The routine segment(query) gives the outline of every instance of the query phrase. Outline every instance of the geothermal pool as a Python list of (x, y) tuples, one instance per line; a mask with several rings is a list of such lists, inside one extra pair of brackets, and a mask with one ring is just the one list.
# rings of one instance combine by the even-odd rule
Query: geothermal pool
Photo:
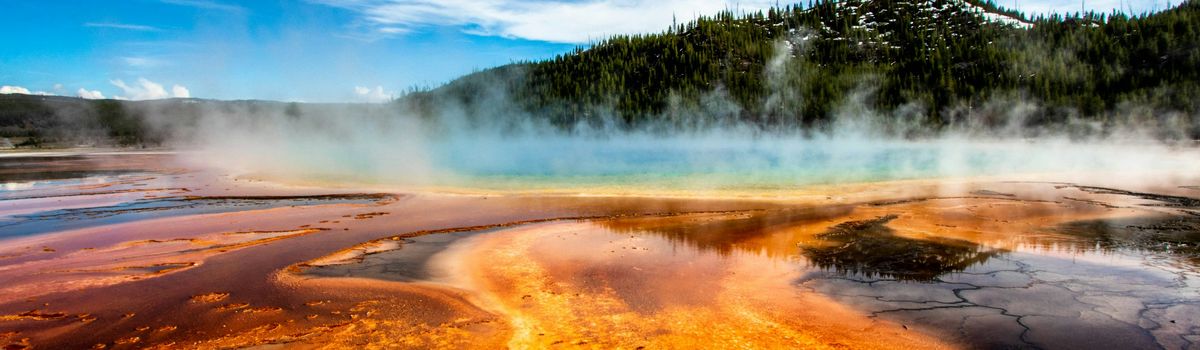
[[(1166, 153), (1065, 148), (1052, 152), (1040, 144), (1018, 152), (915, 144), (884, 150), (782, 146), (650, 151), (647, 145), (559, 147), (532, 153), (546, 144), (513, 144), (473, 155), (444, 147), (434, 163), (458, 175), (423, 187), (387, 188), (366, 164), (332, 164), (306, 182), (285, 176), (198, 166), (182, 153), (139, 153), (8, 155), (0, 158), (0, 328), (0, 339), (8, 348), (449, 347), (729, 348), (1195, 348), (1200, 340), (1200, 181), (1191, 150)], [(344, 182), (328, 181), (337, 172), (373, 175)]]

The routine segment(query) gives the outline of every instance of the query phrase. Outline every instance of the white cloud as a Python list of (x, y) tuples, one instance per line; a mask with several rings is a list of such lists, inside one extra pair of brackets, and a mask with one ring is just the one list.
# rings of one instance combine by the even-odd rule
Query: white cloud
[(222, 3), (214, 1), (204, 0), (161, 0), (162, 3), (176, 5), (185, 6), (208, 10), (217, 10), (231, 12), (243, 12), (245, 9), (239, 6)]
[(185, 87), (181, 85), (172, 85), (172, 93), (174, 97), (179, 98), (190, 98), (190, 94), (189, 90)]
[(700, 15), (711, 15), (726, 9), (749, 12), (789, 3), (770, 0), (725, 1), (721, 0), (601, 0), (573, 1), (557, 0), (535, 1), (495, 0), (311, 0), (323, 4), (350, 9), (356, 12), (375, 34), (384, 36), (404, 34), (418, 28), (430, 26), (454, 26), (472, 34), (565, 43), (583, 43), (617, 34), (662, 32), (676, 19), (681, 23)]
[(115, 95), (114, 99), (133, 100), (139, 100), (162, 99), (170, 97), (174, 97), (185, 98), (190, 97), (190, 93), (186, 87), (179, 85), (174, 85), (170, 95), (163, 85), (144, 78), (138, 78), (136, 85), (130, 85), (119, 79), (111, 80), (110, 83), (122, 90), (122, 95)]
[(373, 89), (368, 87), (356, 86), (354, 89), (355, 94), (363, 101), (372, 102), (386, 102), (391, 100), (395, 93), (391, 91), (384, 91), (383, 86), (378, 86)]
[(33, 95), (52, 96), (56, 94), (50, 92), (44, 91), (31, 91), (24, 87), (18, 86), (11, 86), (5, 85), (0, 87), (0, 94), (20, 94)]
[(1179, 4), (1181, 0), (1090, 0), (1082, 2), (1078, 0), (1050, 0), (1020, 1), (1005, 0), (997, 2), (998, 5), (1010, 8), (1015, 8), (1031, 16), (1054, 13), (1065, 14), (1080, 12), (1086, 10), (1104, 13), (1109, 13), (1115, 10), (1127, 13), (1139, 14), (1145, 12), (1149, 12), (1166, 9)]
[(132, 56), (127, 57), (121, 57), (121, 61), (125, 63), (126, 65), (137, 68), (149, 68), (161, 66), (165, 64), (165, 62), (161, 60), (153, 58), (148, 57)]
[(397, 27), (385, 27), (387, 26), (378, 28), (378, 32), (385, 34), (404, 34), (412, 31), (410, 30), (412, 29)]
[(80, 88), (77, 92), (77, 96), (81, 98), (88, 99), (103, 99), (104, 95), (98, 90), (88, 90), (84, 88)]
[[(664, 31), (675, 20), (683, 24), (700, 15), (712, 15), (724, 10), (739, 12), (753, 12), (790, 4), (804, 4), (808, 1), (746, 0), (549, 0), (532, 1), (511, 0), (308, 0), (316, 3), (353, 10), (359, 17), (359, 25), (371, 31), (363, 37), (373, 38), (403, 35), (425, 27), (456, 27), (471, 34), (564, 43), (585, 43), (618, 34), (652, 33)], [(1061, 13), (1078, 12), (1084, 4), (1087, 9), (1107, 13), (1115, 9), (1137, 13), (1165, 9), (1183, 0), (1093, 0), (1082, 2), (1078, 0), (998, 0), (997, 4), (1032, 14)]]
[(0, 87), (0, 94), (32, 94), (28, 89), (23, 87), (17, 86), (11, 86), (5, 85)]
[(84, 24), (84, 26), (89, 27), (118, 29), (138, 31), (160, 31), (160, 29), (152, 26), (132, 24), (109, 22), (89, 22)]

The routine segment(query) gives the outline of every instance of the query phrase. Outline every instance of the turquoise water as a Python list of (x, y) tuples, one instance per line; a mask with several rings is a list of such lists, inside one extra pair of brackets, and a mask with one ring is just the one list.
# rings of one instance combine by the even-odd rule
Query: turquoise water
[(557, 134), (506, 136), (483, 134), (403, 137), (381, 133), (377, 136), (250, 138), (214, 144), (202, 153), (202, 164), (224, 168), (233, 174), (261, 175), (272, 179), (347, 185), (363, 184), (400, 187), (446, 187), (514, 190), (542, 190), (613, 187), (636, 191), (642, 189), (691, 190), (758, 190), (787, 189), (813, 185), (919, 179), (1057, 173), (1084, 174), (1200, 174), (1200, 155), (1195, 147), (1180, 148), (1160, 144), (1105, 141), (1071, 142), (1060, 140), (975, 140), (967, 138), (943, 138), (919, 142), (862, 136), (813, 138), (776, 136), (766, 137), (716, 133), (688, 136), (659, 136), (644, 134), (621, 134), (590, 136), (572, 136)]
[(865, 140), (770, 140), (702, 138), (688, 139), (656, 139), (647, 137), (614, 139), (530, 139), (443, 143), (431, 148), (432, 165), (454, 175), (442, 184), (506, 188), (564, 188), (594, 186), (618, 186), (675, 189), (697, 188), (712, 189), (777, 189), (819, 184), (866, 182), (894, 180), (1038, 173), (1126, 173), (1131, 171), (1170, 172), (1196, 171), (1200, 160), (1194, 150), (1174, 150), (1154, 145), (1122, 146), (1062, 143), (1010, 142), (998, 143), (941, 140), (926, 142), (893, 142)]

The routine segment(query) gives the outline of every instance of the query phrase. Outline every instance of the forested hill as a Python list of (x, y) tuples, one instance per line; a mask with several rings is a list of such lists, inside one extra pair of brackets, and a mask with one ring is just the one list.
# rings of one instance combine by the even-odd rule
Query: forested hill
[(472, 117), (496, 118), (495, 94), (516, 103), (505, 112), (519, 112), (566, 126), (608, 118), (628, 127), (677, 118), (732, 118), (769, 127), (781, 124), (805, 126), (819, 125), (847, 103), (858, 102), (889, 115), (913, 119), (934, 129), (967, 117), (998, 124), (1014, 101), (1025, 103), (1029, 125), (1084, 119), (1105, 121), (1117, 114), (1181, 115), (1194, 121), (1200, 109), (1200, 5), (1193, 0), (1159, 13), (1134, 15), (1089, 13), (1031, 18), (990, 4), (956, 0), (852, 0), (816, 2), (807, 6), (772, 9), (766, 12), (737, 15), (725, 13), (673, 26), (658, 34), (616, 36), (544, 62), (523, 62), (475, 73), (433, 90), (408, 95), (401, 101), (433, 115), (449, 102)]
[(322, 104), (184, 99), (135, 102), (51, 96), (0, 95), (0, 149), (14, 146), (59, 147), (83, 144), (158, 145), (212, 113), (249, 119), (283, 114), (289, 118), (339, 118), (348, 115), (394, 116), (415, 114), (434, 120), (454, 120), (446, 126), (488, 129), (529, 125), (528, 120), (547, 122), (566, 131), (587, 125), (670, 132), (731, 125), (769, 130), (820, 130), (830, 128), (831, 120), (866, 116), (897, 134), (917, 137), (963, 126), (986, 133), (1017, 127), (1021, 132), (1046, 130), (1071, 133), (1081, 124), (1089, 136), (1097, 129), (1115, 130), (1133, 124), (1161, 139), (1200, 139), (1200, 1), (1193, 0), (1161, 12), (1131, 16), (1120, 14), (1081, 14), (1032, 18), (993, 5), (959, 0), (852, 0), (773, 9), (766, 12), (737, 15), (725, 13), (671, 26), (658, 34), (616, 36), (546, 61), (516, 63), (471, 74), (432, 90), (411, 92), (390, 105)]

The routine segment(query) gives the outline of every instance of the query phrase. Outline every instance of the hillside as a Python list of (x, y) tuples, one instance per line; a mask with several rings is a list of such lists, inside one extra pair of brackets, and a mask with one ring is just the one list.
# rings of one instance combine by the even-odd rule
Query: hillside
[(416, 114), (432, 121), (454, 121), (453, 127), (504, 128), (532, 122), (547, 123), (566, 131), (584, 125), (671, 132), (735, 124), (764, 130), (827, 130), (838, 118), (868, 118), (897, 134), (914, 138), (960, 127), (989, 133), (1004, 129), (1071, 131), (1081, 126), (1090, 130), (1109, 130), (1132, 124), (1150, 131), (1153, 137), (1200, 139), (1200, 4), (1192, 0), (1165, 11), (1134, 16), (1090, 13), (1034, 18), (984, 2), (957, 0), (847, 0), (737, 15), (728, 12), (672, 26), (659, 34), (616, 36), (545, 61), (515, 63), (467, 75), (435, 89), (410, 93), (388, 106), (341, 104), (320, 105), (259, 101), (221, 101), (186, 99), (135, 102), (47, 96), (0, 95), (0, 137), (14, 144), (67, 146), (77, 144), (156, 145), (207, 114), (336, 117), (350, 113), (377, 115)]
[(173, 137), (183, 136), (196, 130), (199, 124), (240, 119), (272, 120), (270, 118), (288, 118), (292, 120), (309, 117), (316, 123), (323, 118), (336, 118), (351, 115), (367, 118), (395, 116), (395, 106), (372, 104), (332, 104), (294, 103), (254, 100), (223, 101), (187, 98), (141, 101), (107, 100), (90, 100), (72, 97), (13, 94), (0, 94), (0, 149), (12, 147), (41, 147), (50, 148), (84, 146), (108, 146), (147, 147), (160, 146)]
[(916, 121), (934, 130), (966, 118), (1001, 124), (1007, 106), (1018, 102), (1035, 104), (1026, 119), (1033, 127), (1082, 119), (1105, 121), (1133, 114), (1187, 116), (1197, 136), (1195, 116), (1200, 109), (1200, 5), (1190, 1), (1163, 12), (1134, 16), (1092, 13), (1033, 18), (989, 4), (955, 0), (850, 0), (776, 9), (739, 16), (728, 13), (676, 25), (659, 34), (617, 36), (544, 62), (523, 62), (469, 75), (437, 89), (408, 96), (403, 100), (430, 112), (448, 101), (468, 113), (496, 113), (490, 94), (501, 94), (517, 104), (505, 108), (566, 126), (582, 122), (616, 122), (630, 128), (683, 118), (736, 119), (767, 127), (780, 125), (819, 126), (848, 104), (861, 103), (884, 114)]

